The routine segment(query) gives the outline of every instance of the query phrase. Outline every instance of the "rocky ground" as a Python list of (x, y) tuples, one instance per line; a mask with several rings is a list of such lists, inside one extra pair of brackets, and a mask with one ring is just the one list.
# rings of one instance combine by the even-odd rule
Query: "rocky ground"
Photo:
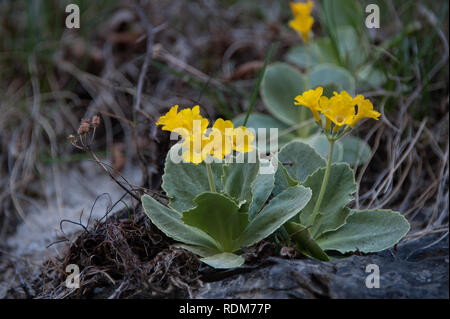
[[(247, 265), (231, 270), (215, 270), (201, 263), (192, 253), (171, 247), (172, 242), (150, 224), (148, 218), (140, 211), (135, 212), (121, 211), (103, 222), (95, 223), (94, 227), (80, 233), (79, 237), (61, 249), (59, 257), (52, 257), (42, 265), (31, 265), (19, 260), (14, 266), (15, 273), (10, 270), (10, 285), (3, 293), (5, 298), (345, 298), (449, 298), (449, 241), (447, 235), (433, 234), (404, 240), (394, 248), (377, 254), (363, 255), (358, 254), (329, 262), (323, 262), (307, 259), (290, 259), (299, 255), (276, 257), (275, 247), (265, 241), (246, 253)], [(61, 271), (71, 264), (81, 265), (81, 289), (68, 289), (65, 284), (66, 275)], [(367, 265), (376, 265), (380, 271), (379, 288), (367, 288), (366, 283), (367, 277), (375, 273)]]
[[(449, 247), (448, 236), (443, 238), (433, 235), (429, 235), (416, 240), (407, 242), (400, 245), (394, 250), (385, 251), (377, 254), (362, 256), (354, 255), (348, 258), (328, 262), (323, 262), (311, 260), (289, 260), (273, 257), (263, 260), (258, 266), (238, 269), (231, 272), (223, 279), (209, 283), (197, 291), (193, 298), (449, 298)], [(366, 272), (367, 265), (378, 265), (380, 276), (379, 288), (366, 288), (366, 279), (373, 271)]]

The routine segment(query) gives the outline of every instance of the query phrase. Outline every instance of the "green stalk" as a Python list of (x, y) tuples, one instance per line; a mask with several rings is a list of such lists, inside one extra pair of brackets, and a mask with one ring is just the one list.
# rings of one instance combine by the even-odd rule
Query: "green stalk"
[(269, 50), (265, 58), (263, 66), (258, 77), (256, 86), (255, 86), (247, 112), (244, 120), (243, 125), (244, 126), (246, 125), (250, 114), (251, 113), (257, 97), (258, 96), (259, 88), (261, 84), (261, 82), (265, 73), (266, 68), (269, 60), (270, 60), (275, 44), (273, 43), (269, 46)]
[(205, 162), (205, 164), (207, 172), (208, 179), (209, 185), (211, 192), (212, 192), (216, 193), (217, 191), (216, 190), (214, 181), (212, 173), (212, 169), (210, 163)]
[(312, 223), (314, 223), (316, 217), (319, 212), (320, 206), (323, 199), (328, 181), (331, 165), (332, 159), (335, 140), (333, 139), (329, 139), (330, 147), (328, 156), (328, 160), (325, 173), (317, 201), (316, 201), (311, 218)]

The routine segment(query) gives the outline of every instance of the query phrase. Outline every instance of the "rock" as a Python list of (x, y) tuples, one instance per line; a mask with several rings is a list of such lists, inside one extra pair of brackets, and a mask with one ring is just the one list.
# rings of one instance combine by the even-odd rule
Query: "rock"
[[(222, 273), (216, 273), (215, 277), (216, 281), (210, 282), (194, 294), (193, 298), (449, 298), (449, 278), (448, 235), (440, 241), (439, 235), (429, 235), (416, 239), (412, 239), (398, 246), (397, 252), (392, 249), (376, 254), (361, 256), (354, 255), (350, 257), (329, 262), (323, 262), (312, 260), (290, 260), (274, 257), (266, 259), (254, 267), (242, 267), (235, 270)], [(366, 272), (366, 267), (371, 264), (378, 265), (380, 275), (379, 288), (367, 288), (365, 283), (368, 276), (374, 274), (373, 270)], [(225, 279), (216, 280), (221, 277)]]

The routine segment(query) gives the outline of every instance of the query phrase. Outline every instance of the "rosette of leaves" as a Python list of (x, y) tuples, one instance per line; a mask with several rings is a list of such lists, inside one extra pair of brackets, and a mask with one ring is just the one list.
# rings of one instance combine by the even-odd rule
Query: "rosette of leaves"
[(305, 255), (321, 260), (329, 260), (328, 252), (344, 254), (357, 251), (365, 253), (378, 252), (393, 246), (409, 231), (410, 227), (408, 222), (399, 212), (379, 209), (369, 210), (353, 210), (348, 207), (357, 188), (352, 170), (347, 163), (332, 163), (328, 182), (318, 215), (313, 216), (313, 209), (321, 187), (325, 171), (326, 161), (316, 150), (309, 145), (300, 141), (293, 141), (282, 148), (278, 155), (279, 165), (275, 177), (274, 195), (280, 193), (289, 187), (300, 186), (311, 189), (312, 193), (311, 200), (299, 212), (296, 216), (285, 224), (284, 228), (295, 242), (298, 249)]
[(167, 207), (148, 195), (142, 197), (143, 208), (150, 219), (161, 231), (178, 242), (177, 246), (188, 250), (202, 257), (201, 261), (215, 268), (232, 268), (244, 264), (244, 258), (239, 255), (243, 247), (248, 247), (269, 236), (306, 206), (311, 197), (311, 190), (301, 185), (286, 187), (269, 201), (275, 182), (275, 174), (259, 174), (260, 162), (258, 158), (252, 163), (247, 159), (250, 153), (238, 155), (232, 163), (211, 163), (212, 171), (217, 192), (211, 192), (203, 164), (197, 165), (182, 162), (173, 163), (171, 153), (180, 151), (180, 144), (175, 144), (167, 155), (162, 187), (170, 199)]

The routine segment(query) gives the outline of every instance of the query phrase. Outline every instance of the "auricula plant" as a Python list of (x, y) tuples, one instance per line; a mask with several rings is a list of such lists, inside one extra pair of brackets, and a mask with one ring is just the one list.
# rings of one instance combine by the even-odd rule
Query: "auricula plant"
[(142, 204), (147, 215), (156, 226), (167, 235), (178, 242), (177, 246), (189, 250), (202, 257), (202, 261), (216, 268), (229, 268), (239, 266), (245, 261), (241, 254), (242, 248), (250, 246), (269, 236), (304, 208), (311, 198), (311, 189), (300, 185), (287, 187), (269, 201), (275, 179), (274, 174), (261, 174), (259, 157), (252, 144), (254, 137), (253, 133), (242, 126), (235, 128), (232, 122), (218, 118), (209, 130), (209, 121), (201, 116), (199, 106), (184, 109), (178, 112), (178, 106), (173, 106), (166, 115), (161, 116), (157, 124), (162, 125), (162, 129), (173, 132), (181, 137), (181, 142), (173, 146), (167, 155), (162, 187), (169, 198), (168, 207), (148, 195), (142, 196)]
[(276, 191), (295, 185), (301, 185), (312, 189), (312, 195), (311, 199), (295, 218), (285, 224), (285, 229), (295, 241), (298, 249), (306, 255), (323, 260), (330, 259), (325, 251), (336, 251), (340, 253), (345, 253), (354, 251), (367, 252), (381, 251), (394, 245), (408, 232), (410, 227), (407, 221), (400, 213), (389, 210), (376, 209), (372, 210), (361, 210), (351, 209), (347, 207), (352, 200), (357, 187), (352, 169), (345, 163), (332, 163), (333, 149), (335, 142), (345, 134), (349, 133), (358, 122), (365, 118), (378, 119), (381, 114), (373, 109), (373, 104), (361, 95), (352, 98), (345, 90), (339, 93), (335, 92), (331, 99), (323, 95), (323, 87), (318, 87), (296, 96), (294, 104), (306, 107), (310, 109), (318, 126), (326, 137), (329, 143), (328, 160), (323, 159), (312, 147), (298, 141), (291, 142), (281, 149), (279, 156), (280, 162), (290, 164), (278, 168), (276, 184)]
[(352, 98), (345, 90), (329, 98), (324, 96), (322, 87), (307, 91), (295, 98), (295, 104), (309, 108), (321, 130), (328, 140), (330, 147), (327, 160), (308, 144), (295, 140), (285, 145), (272, 160), (278, 163), (272, 172), (260, 171), (260, 161), (258, 152), (253, 144), (254, 134), (244, 126), (235, 128), (232, 122), (218, 118), (209, 130), (209, 121), (201, 116), (199, 106), (179, 111), (176, 105), (156, 123), (163, 129), (181, 135), (181, 141), (173, 146), (167, 154), (162, 186), (169, 199), (167, 207), (147, 194), (142, 197), (144, 210), (153, 223), (168, 236), (177, 241), (177, 246), (189, 250), (202, 257), (202, 261), (216, 268), (228, 268), (240, 266), (244, 261), (242, 254), (246, 248), (276, 232), (278, 239), (285, 239), (288, 246), (293, 240), (296, 246), (304, 255), (321, 260), (329, 260), (330, 252), (345, 254), (352, 251), (369, 252), (381, 251), (396, 244), (409, 231), (409, 224), (400, 213), (389, 210), (356, 210), (348, 207), (357, 188), (353, 172), (348, 163), (332, 162), (333, 144), (364, 118), (378, 119), (381, 114), (374, 110), (372, 103), (361, 95)]

